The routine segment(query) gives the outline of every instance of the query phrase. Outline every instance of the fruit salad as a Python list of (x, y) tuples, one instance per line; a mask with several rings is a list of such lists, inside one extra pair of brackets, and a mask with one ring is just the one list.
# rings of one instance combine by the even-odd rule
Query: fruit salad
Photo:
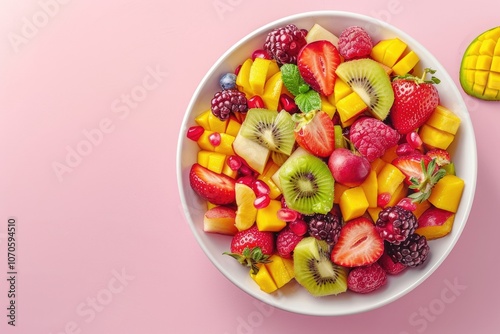
[(445, 237), (451, 232), (465, 184), (464, 180), (456, 175), (450, 148), (462, 120), (439, 100), (438, 75), (432, 68), (421, 69), (419, 56), (399, 37), (375, 40), (360, 26), (345, 27), (338, 36), (317, 23), (308, 28), (289, 24), (269, 31), (261, 47), (248, 55), (234, 71), (220, 76), (218, 90), (205, 110), (201, 110), (185, 135), (198, 144), (197, 158), (189, 173), (189, 181), (193, 191), (208, 203), (203, 221), (204, 232), (227, 236), (227, 251), (220, 255), (233, 257), (264, 292), (271, 294), (294, 281), (316, 297), (339, 294), (348, 291), (361, 294), (371, 293), (388, 284), (389, 277), (425, 264), (432, 249), (430, 241)]

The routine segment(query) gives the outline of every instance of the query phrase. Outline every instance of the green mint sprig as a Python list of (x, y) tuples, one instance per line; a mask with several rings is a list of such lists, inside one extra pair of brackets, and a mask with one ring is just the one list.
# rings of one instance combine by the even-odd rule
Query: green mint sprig
[(295, 102), (297, 106), (301, 111), (306, 113), (313, 110), (319, 110), (321, 107), (321, 99), (319, 93), (312, 89), (303, 79), (298, 69), (297, 65), (293, 64), (283, 64), (280, 69), (281, 70), (283, 83), (289, 92), (295, 96)]

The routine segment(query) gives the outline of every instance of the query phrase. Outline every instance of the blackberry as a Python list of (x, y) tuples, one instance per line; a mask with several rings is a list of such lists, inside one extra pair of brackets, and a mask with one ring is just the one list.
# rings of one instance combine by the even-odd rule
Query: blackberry
[(235, 112), (246, 113), (248, 109), (247, 100), (245, 94), (241, 92), (236, 89), (228, 89), (216, 92), (211, 101), (211, 109), (213, 114), (219, 119), (223, 121), (227, 119), (230, 116), (231, 112)]
[(412, 233), (405, 241), (398, 245), (386, 243), (387, 254), (392, 258), (394, 262), (398, 262), (408, 267), (415, 267), (420, 265), (425, 262), (428, 256), (430, 249), (425, 236), (422, 236), (416, 233)]
[(289, 63), (296, 64), (297, 60), (297, 55), (302, 48), (307, 42), (305, 38), (307, 30), (303, 29), (299, 29), (296, 25), (292, 24), (285, 25), (287, 26), (276, 28), (268, 33), (264, 46), (265, 51), (280, 64), (284, 64)]
[(308, 224), (308, 231), (310, 235), (320, 240), (325, 240), (329, 245), (333, 245), (337, 243), (340, 232), (342, 225), (339, 216), (331, 213), (325, 214), (316, 214), (309, 216), (305, 217), (305, 219)]
[(392, 244), (399, 244), (408, 238), (412, 234), (413, 234), (418, 226), (418, 222), (413, 212), (406, 209), (400, 206), (393, 206), (385, 208), (381, 211), (375, 224), (376, 229), (382, 238)]

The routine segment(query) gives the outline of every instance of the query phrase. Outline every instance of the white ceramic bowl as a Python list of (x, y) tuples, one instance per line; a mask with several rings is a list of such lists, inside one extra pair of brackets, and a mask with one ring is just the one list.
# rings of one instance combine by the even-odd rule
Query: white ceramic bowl
[[(420, 44), (405, 33), (386, 23), (369, 17), (347, 12), (329, 11), (303, 13), (283, 18), (264, 26), (245, 37), (221, 56), (205, 76), (194, 93), (185, 115), (179, 137), (177, 156), (177, 174), (181, 201), (187, 221), (196, 239), (208, 257), (224, 276), (244, 291), (263, 302), (287, 311), (309, 315), (332, 316), (352, 314), (375, 309), (398, 299), (414, 289), (433, 273), (446, 258), (458, 240), (466, 224), (473, 201), (476, 183), (477, 167), (477, 153), (474, 132), (466, 106), (458, 89), (442, 65)], [(431, 255), (423, 266), (408, 270), (397, 276), (391, 276), (386, 286), (370, 294), (362, 295), (348, 292), (335, 296), (316, 298), (312, 296), (294, 281), (272, 295), (262, 292), (249, 276), (248, 271), (230, 257), (221, 254), (229, 249), (230, 237), (204, 233), (203, 228), (203, 217), (206, 205), (190, 188), (188, 174), (190, 167), (196, 160), (197, 144), (186, 138), (186, 131), (194, 122), (195, 117), (210, 106), (210, 100), (218, 89), (218, 79), (222, 73), (231, 72), (257, 49), (262, 47), (267, 33), (273, 29), (293, 22), (300, 28), (310, 29), (317, 22), (338, 36), (343, 28), (353, 25), (362, 26), (369, 32), (374, 41), (385, 38), (398, 37), (407, 43), (409, 47), (419, 55), (421, 68), (430, 67), (437, 70), (436, 75), (442, 80), (438, 87), (442, 104), (455, 112), (462, 120), (461, 126), (451, 149), (458, 176), (465, 180), (465, 188), (451, 234), (443, 238), (430, 241)]]

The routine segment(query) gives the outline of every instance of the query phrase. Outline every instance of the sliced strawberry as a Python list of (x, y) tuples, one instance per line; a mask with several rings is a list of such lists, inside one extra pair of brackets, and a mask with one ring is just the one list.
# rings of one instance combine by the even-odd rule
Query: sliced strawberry
[(335, 71), (340, 63), (341, 59), (339, 51), (331, 42), (324, 40), (319, 40), (307, 44), (302, 48), (297, 57), (297, 64), (299, 71), (305, 82), (311, 86), (315, 90), (326, 96), (332, 94), (336, 77)]
[(436, 159), (436, 164), (439, 166), (443, 166), (451, 163), (451, 158), (449, 152), (445, 150), (437, 148), (430, 150), (425, 154), (433, 159)]
[(405, 183), (409, 184), (413, 183), (409, 180), (414, 177), (420, 184), (425, 178), (425, 171), (422, 167), (422, 159), (426, 168), (431, 160), (432, 160), (429, 156), (418, 153), (417, 153), (396, 157), (391, 163), (398, 168), (405, 176)]
[(345, 267), (354, 267), (368, 265), (377, 261), (383, 253), (384, 249), (384, 241), (377, 232), (372, 221), (364, 217), (360, 217), (347, 222), (340, 232), (339, 238), (332, 251), (331, 258), (332, 262)]
[(307, 113), (298, 113), (293, 115), (294, 122), (296, 120), (295, 134), (295, 138), (298, 144), (299, 145), (311, 153), (320, 157), (327, 157), (331, 155), (335, 147), (335, 140), (334, 125), (332, 120), (326, 112), (322, 111), (312, 111)]
[(191, 168), (189, 175), (190, 185), (195, 192), (204, 199), (214, 204), (221, 205), (233, 203), (235, 200), (235, 180), (223, 174), (216, 173), (204, 167), (197, 163), (194, 163)]

